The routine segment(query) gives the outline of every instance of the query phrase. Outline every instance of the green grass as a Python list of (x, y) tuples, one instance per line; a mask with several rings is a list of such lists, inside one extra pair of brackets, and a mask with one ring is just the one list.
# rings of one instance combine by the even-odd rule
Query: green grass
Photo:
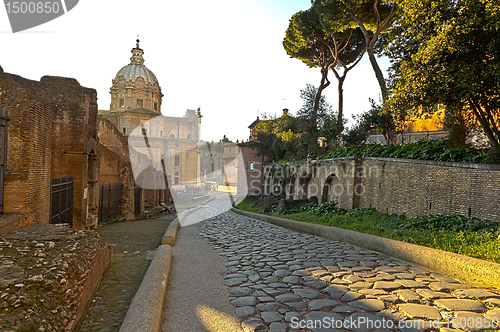
[[(361, 208), (350, 210), (339, 209), (333, 201), (319, 205), (308, 205), (298, 208), (291, 208), (276, 214), (274, 210), (276, 206), (272, 206), (268, 215), (277, 215), (284, 218), (337, 227), (424, 246), (456, 253), (494, 262), (500, 263), (500, 229), (498, 223), (455, 215), (451, 216), (434, 215), (409, 218), (404, 215), (381, 213), (373, 209)], [(256, 204), (256, 198), (247, 198), (236, 207), (242, 210), (258, 213), (261, 206)]]
[(259, 198), (255, 197), (248, 196), (241, 202), (235, 207), (237, 208), (246, 211), (255, 213), (259, 213), (261, 205), (256, 205), (256, 203), (258, 199)]

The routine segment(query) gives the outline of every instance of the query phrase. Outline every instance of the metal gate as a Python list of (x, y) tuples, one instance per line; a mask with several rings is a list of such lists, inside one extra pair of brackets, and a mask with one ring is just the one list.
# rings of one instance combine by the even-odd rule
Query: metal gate
[(51, 179), (50, 212), (51, 210), (50, 219), (50, 224), (68, 223), (72, 228), (73, 224), (73, 206), (74, 184), (74, 177), (64, 177), (60, 178)]
[(137, 217), (141, 212), (141, 189), (143, 188), (135, 188), (134, 191), (134, 208), (135, 216)]
[(6, 107), (0, 107), (0, 214), (3, 213), (3, 207), (4, 177), (7, 160), (7, 151), (8, 129), (8, 112)]
[(100, 189), (100, 196), (99, 213), (98, 222), (102, 222), (116, 216), (121, 215), (122, 196), (123, 188), (123, 184), (110, 184), (106, 185), (102, 185)]

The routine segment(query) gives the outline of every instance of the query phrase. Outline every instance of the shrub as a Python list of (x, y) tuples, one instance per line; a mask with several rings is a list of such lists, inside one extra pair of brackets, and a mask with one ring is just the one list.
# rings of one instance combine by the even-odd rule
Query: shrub
[[(446, 140), (420, 140), (419, 142), (402, 145), (391, 145), (369, 144), (358, 146), (339, 148), (328, 151), (321, 155), (315, 155), (311, 158), (318, 160), (339, 158), (352, 156), (365, 157), (378, 157), (397, 158), (427, 160), (454, 162), (483, 163), (500, 163), (500, 149), (479, 149), (452, 147), (448, 146)], [(291, 161), (304, 161), (304, 159), (295, 159)]]

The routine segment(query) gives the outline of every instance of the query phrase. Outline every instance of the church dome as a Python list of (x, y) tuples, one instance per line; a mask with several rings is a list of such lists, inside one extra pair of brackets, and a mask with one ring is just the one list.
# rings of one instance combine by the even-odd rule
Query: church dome
[(124, 76), (125, 81), (131, 81), (135, 82), (138, 77), (142, 77), (145, 80), (146, 84), (151, 84), (158, 83), (157, 79), (153, 72), (143, 65), (137, 64), (130, 64), (125, 66), (119, 70), (115, 77), (116, 81), (120, 76)]
[(115, 77), (115, 81), (119, 79), (122, 75), (126, 82), (130, 81), (135, 82), (138, 77), (142, 77), (145, 81), (145, 83), (153, 85), (159, 82), (154, 74), (154, 73), (145, 66), (144, 65), (144, 60), (142, 56), (145, 52), (139, 48), (139, 40), (137, 40), (137, 47), (132, 49), (131, 63), (124, 67), (119, 70)]

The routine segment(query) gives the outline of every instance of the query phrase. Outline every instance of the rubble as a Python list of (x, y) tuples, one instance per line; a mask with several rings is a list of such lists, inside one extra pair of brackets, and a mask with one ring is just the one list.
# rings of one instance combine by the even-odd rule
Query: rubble
[(72, 331), (78, 321), (77, 313), (82, 305), (81, 299), (85, 283), (91, 272), (97, 252), (105, 246), (103, 242), (95, 231), (72, 230), (66, 225), (33, 225), (12, 232), (1, 234), (0, 240), (0, 332), (15, 331)]

